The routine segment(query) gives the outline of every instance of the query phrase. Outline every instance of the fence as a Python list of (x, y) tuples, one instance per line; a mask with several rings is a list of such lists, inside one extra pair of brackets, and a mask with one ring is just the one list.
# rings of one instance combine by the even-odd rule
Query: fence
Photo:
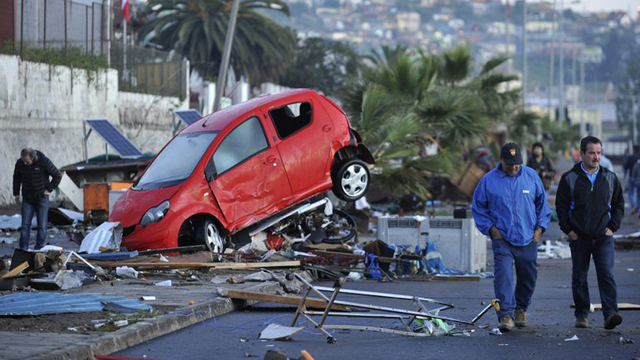
[[(3, 14), (15, 12), (15, 23), (0, 29), (0, 48), (4, 39), (6, 48), (7, 40), (12, 40), (13, 53), (23, 55), (30, 54), (34, 57), (33, 61), (45, 61), (54, 58), (56, 63), (74, 64), (73, 59), (76, 54), (89, 55), (96, 59), (84, 57), (83, 61), (92, 63), (92, 59), (118, 70), (120, 75), (119, 90), (125, 91), (183, 98), (186, 96), (188, 67), (178, 53), (146, 48), (131, 44), (123, 45), (121, 28), (113, 25), (114, 21), (118, 26), (122, 20), (119, 4), (106, 0), (16, 0), (0, 0), (0, 10)], [(114, 36), (117, 32), (119, 39)]]
[(121, 43), (112, 43), (111, 50), (111, 67), (117, 69), (120, 75), (119, 89), (125, 91), (166, 96), (175, 96), (182, 99), (186, 96), (188, 67), (177, 52), (168, 52), (132, 45), (125, 46)]

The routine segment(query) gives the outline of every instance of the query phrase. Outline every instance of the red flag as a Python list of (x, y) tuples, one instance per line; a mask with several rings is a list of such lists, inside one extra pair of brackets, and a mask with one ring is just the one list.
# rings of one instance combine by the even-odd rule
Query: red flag
[(124, 19), (126, 19), (127, 23), (130, 19), (130, 13), (129, 9), (130, 5), (129, 4), (129, 0), (122, 0), (121, 11), (122, 9), (122, 15)]

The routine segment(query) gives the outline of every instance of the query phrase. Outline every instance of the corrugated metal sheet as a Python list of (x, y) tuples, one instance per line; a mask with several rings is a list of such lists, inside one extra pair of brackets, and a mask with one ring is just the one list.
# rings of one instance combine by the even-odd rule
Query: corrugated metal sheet
[(29, 293), (14, 293), (0, 297), (0, 316), (22, 316), (67, 313), (92, 312), (103, 310), (102, 302), (111, 302), (122, 306), (139, 310), (151, 310), (151, 305), (144, 304), (137, 300), (119, 296), (113, 296), (94, 294), (67, 294), (40, 292), (31, 292)]

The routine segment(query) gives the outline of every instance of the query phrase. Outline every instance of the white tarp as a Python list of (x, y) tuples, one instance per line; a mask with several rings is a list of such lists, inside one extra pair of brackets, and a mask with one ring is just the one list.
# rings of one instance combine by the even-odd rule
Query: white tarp
[[(20, 214), (16, 214), (12, 216), (4, 215), (0, 215), (0, 229), (5, 230), (20, 230), (22, 218)], [(35, 214), (32, 220), (32, 227), (37, 227), (37, 220)]]
[(78, 252), (85, 252), (91, 254), (100, 252), (100, 247), (119, 250), (122, 239), (122, 225), (118, 222), (105, 222), (89, 233), (83, 240)]

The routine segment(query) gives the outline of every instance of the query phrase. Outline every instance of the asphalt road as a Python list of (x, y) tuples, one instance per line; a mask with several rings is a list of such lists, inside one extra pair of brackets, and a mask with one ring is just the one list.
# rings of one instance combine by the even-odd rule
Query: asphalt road
[[(531, 327), (499, 336), (489, 334), (491, 328), (497, 326), (497, 320), (494, 312), (487, 313), (477, 325), (489, 324), (488, 330), (477, 327), (470, 337), (452, 337), (407, 338), (399, 335), (356, 331), (335, 333), (337, 344), (327, 344), (325, 337), (309, 327), (289, 341), (262, 341), (258, 339), (259, 333), (270, 323), (289, 325), (293, 313), (264, 304), (249, 311), (237, 312), (207, 321), (122, 351), (114, 355), (155, 359), (243, 359), (249, 356), (262, 359), (267, 350), (276, 348), (297, 359), (301, 350), (306, 350), (316, 359), (513, 359), (627, 359), (640, 358), (640, 311), (623, 311), (624, 323), (614, 331), (604, 331), (602, 313), (597, 311), (590, 316), (592, 329), (574, 329), (573, 320), (572, 299), (570, 285), (571, 260), (540, 260), (538, 284), (528, 314)], [(347, 283), (346, 288), (424, 296), (453, 304), (457, 307), (441, 314), (469, 321), (483, 308), (482, 302), (493, 298), (492, 279), (484, 279), (477, 282), (432, 281), (428, 282), (404, 281), (385, 283), (368, 280)], [(615, 273), (618, 285), (619, 302), (640, 304), (640, 251), (619, 251), (616, 255)], [(357, 319), (330, 319), (329, 324), (375, 325), (398, 329), (399, 324), (392, 321)], [(362, 300), (352, 296), (339, 296), (344, 300), (358, 301), (409, 309), (410, 303), (375, 299)], [(592, 266), (589, 280), (592, 302), (599, 303), (595, 272)], [(619, 344), (620, 337), (633, 340), (635, 344)], [(568, 342), (563, 341), (577, 334), (579, 340)]]

